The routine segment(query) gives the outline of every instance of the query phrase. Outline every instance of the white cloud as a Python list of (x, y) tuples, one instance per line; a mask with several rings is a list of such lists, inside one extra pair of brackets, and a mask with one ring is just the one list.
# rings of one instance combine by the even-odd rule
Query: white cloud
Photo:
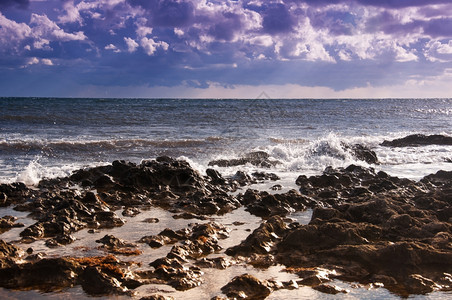
[(64, 3), (63, 7), (66, 14), (58, 17), (59, 22), (64, 24), (65, 23), (72, 23), (77, 22), (81, 25), (83, 21), (80, 14), (79, 10), (79, 6), (76, 7), (74, 4), (74, 1), (69, 1)]
[(261, 46), (265, 47), (269, 47), (273, 45), (274, 43), (272, 37), (268, 35), (259, 35), (261, 36), (256, 36), (246, 39), (247, 42), (253, 45)]
[[(31, 16), (30, 24), (33, 25), (32, 30), (32, 34), (35, 38), (39, 40), (52, 41), (81, 41), (87, 39), (83, 32), (79, 31), (80, 32), (70, 33), (66, 32), (62, 29), (54, 22), (49, 19), (46, 15), (40, 15), (33, 13)], [(48, 42), (43, 43), (47, 44)]]
[(426, 45), (425, 50), (425, 55), (428, 60), (434, 62), (451, 62), (452, 60), (452, 40), (449, 40), (448, 43), (443, 43), (440, 41), (434, 40), (436, 41), (431, 41)]
[(32, 30), (27, 24), (23, 23), (18, 23), (14, 21), (7, 18), (0, 12), (0, 50), (7, 48), (12, 48), (16, 51), (20, 51), (18, 47), (20, 42), (25, 39), (31, 35)]
[(41, 63), (45, 65), (52, 66), (54, 65), (51, 59), (47, 59), (43, 58), (42, 60), (41, 58)]
[(124, 40), (127, 45), (128, 49), (128, 52), (131, 53), (135, 52), (139, 45), (136, 41), (129, 37), (124, 37)]
[(43, 65), (52, 66), (54, 65), (51, 59), (48, 59), (44, 58), (40, 59), (36, 57), (31, 57), (27, 59), (25, 65), (21, 67), (24, 68), (25, 68), (32, 65), (42, 64)]
[(152, 55), (157, 51), (157, 48), (161, 48), (166, 51), (166, 49), (167, 51), (169, 46), (166, 42), (162, 41), (156, 42), (151, 38), (143, 37), (141, 40), (141, 45), (147, 55), (151, 56)]
[(178, 28), (174, 28), (174, 33), (178, 36), (180, 37), (184, 35), (184, 31), (183, 30)]
[(39, 63), (39, 59), (35, 57), (32, 57), (28, 59), (26, 63), (28, 65), (38, 64)]
[(448, 40), (450, 41), (446, 44), (442, 44), (438, 46), (438, 53), (441, 54), (452, 54), (452, 40)]
[(145, 37), (148, 35), (152, 34), (153, 30), (153, 28), (147, 26), (147, 19), (145, 18), (139, 18), (136, 23), (137, 29), (136, 28), (136, 33), (138, 37)]
[(107, 50), (111, 50), (115, 52), (116, 53), (122, 52), (119, 50), (121, 49), (118, 49), (115, 45), (111, 44), (108, 45), (103, 48)]

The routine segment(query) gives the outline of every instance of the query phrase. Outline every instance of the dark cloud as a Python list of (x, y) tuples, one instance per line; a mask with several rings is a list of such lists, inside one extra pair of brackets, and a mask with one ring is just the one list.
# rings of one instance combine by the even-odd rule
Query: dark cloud
[(314, 11), (310, 11), (308, 14), (311, 24), (315, 28), (324, 29), (328, 29), (331, 34), (336, 35), (351, 35), (356, 24), (355, 16), (348, 12), (336, 11), (329, 10), (320, 12)]
[(389, 8), (398, 8), (409, 7), (424, 6), (438, 4), (449, 4), (452, 2), (449, 0), (354, 0), (358, 3), (364, 5), (375, 6)]
[(209, 34), (216, 38), (218, 40), (222, 40), (229, 41), (233, 39), (236, 32), (240, 30), (242, 26), (241, 16), (237, 14), (231, 13), (223, 13), (221, 20), (217, 21), (209, 30)]
[(275, 34), (286, 33), (291, 32), (295, 23), (293, 17), (286, 6), (282, 4), (277, 4), (275, 5), (271, 5), (262, 13), (263, 19), (263, 29), (266, 33)]
[(183, 27), (191, 24), (193, 18), (194, 12), (194, 8), (192, 2), (178, 2), (170, 0), (165, 0), (163, 1), (159, 1), (158, 5), (156, 9), (153, 13), (153, 25), (158, 26)]
[(430, 36), (435, 38), (439, 37), (448, 38), (452, 38), (452, 18), (435, 18), (428, 21), (420, 20), (415, 20), (405, 23), (400, 23), (390, 12), (386, 11), (366, 21), (366, 30), (370, 33), (381, 31), (387, 34), (398, 35), (412, 34), (421, 31)]
[(424, 29), (424, 33), (425, 33), (433, 37), (437, 37), (452, 38), (452, 18), (442, 18), (438, 19), (433, 19), (425, 24)]
[(194, 16), (194, 7), (191, 1), (186, 1), (163, 0), (127, 0), (133, 6), (140, 6), (146, 10), (150, 14), (151, 18), (151, 22), (153, 26), (174, 27), (184, 27), (192, 24)]
[(348, 4), (352, 2), (367, 6), (372, 6), (390, 8), (418, 7), (423, 6), (438, 4), (449, 4), (452, 2), (449, 0), (286, 0), (285, 3), (306, 3), (312, 6), (323, 6), (335, 4)]
[(10, 7), (14, 7), (22, 9), (26, 9), (29, 5), (29, 0), (0, 0), (0, 11), (2, 11), (2, 10)]

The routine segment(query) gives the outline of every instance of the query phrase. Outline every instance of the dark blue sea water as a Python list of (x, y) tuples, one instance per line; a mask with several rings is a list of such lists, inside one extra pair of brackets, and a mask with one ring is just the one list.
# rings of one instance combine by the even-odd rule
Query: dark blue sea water
[(336, 99), (332, 100), (304, 99), (297, 100), (263, 99), (234, 100), (222, 99), (63, 99), (41, 98), (0, 98), (0, 183), (18, 180), (31, 184), (43, 177), (63, 176), (80, 167), (98, 165), (120, 159), (137, 162), (161, 155), (167, 155), (185, 158), (202, 172), (211, 159), (236, 157), (253, 150), (263, 150), (282, 162), (275, 171), (286, 174), (321, 172), (327, 165), (340, 166), (358, 162), (342, 147), (342, 143), (360, 143), (376, 151), (381, 163), (377, 168), (408, 177), (417, 178), (439, 169), (452, 169), (452, 164), (445, 162), (452, 159), (452, 147), (438, 146), (394, 149), (378, 146), (383, 140), (396, 138), (415, 133), (452, 135), (452, 99)]

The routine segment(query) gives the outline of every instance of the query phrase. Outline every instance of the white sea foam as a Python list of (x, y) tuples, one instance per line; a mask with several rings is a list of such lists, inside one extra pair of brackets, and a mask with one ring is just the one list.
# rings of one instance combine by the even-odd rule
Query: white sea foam
[[(240, 170), (251, 172), (258, 170), (275, 172), (289, 183), (295, 180), (299, 174), (310, 175), (321, 174), (326, 167), (331, 166), (335, 168), (348, 166), (354, 164), (385, 171), (394, 176), (403, 177), (417, 180), (426, 175), (442, 170), (452, 170), (452, 146), (438, 146), (434, 145), (421, 147), (384, 147), (379, 144), (386, 139), (392, 139), (405, 136), (405, 133), (386, 136), (367, 136), (345, 137), (333, 133), (329, 133), (323, 137), (311, 140), (299, 139), (282, 139), (270, 138), (268, 144), (246, 150), (251, 151), (265, 151), (270, 155), (270, 159), (281, 162), (270, 170), (250, 165), (222, 168), (218, 168), (222, 174), (229, 176)], [(364, 161), (357, 159), (345, 145), (361, 144), (376, 152), (380, 164), (369, 164)], [(246, 152), (235, 149), (231, 149), (215, 156), (211, 160), (236, 158), (243, 156)], [(204, 171), (207, 165), (207, 161), (196, 164)]]
[[(17, 172), (15, 177), (9, 180), (3, 180), (3, 182), (11, 183), (12, 182), (22, 182), (27, 185), (31, 186), (36, 185), (43, 179), (48, 179), (68, 176), (74, 171), (88, 166), (86, 164), (78, 163), (56, 162), (52, 161), (53, 165), (49, 166), (48, 163), (41, 161), (43, 157), (37, 156), (24, 167), (23, 170)], [(97, 162), (89, 166), (92, 167), (107, 164), (103, 162)]]

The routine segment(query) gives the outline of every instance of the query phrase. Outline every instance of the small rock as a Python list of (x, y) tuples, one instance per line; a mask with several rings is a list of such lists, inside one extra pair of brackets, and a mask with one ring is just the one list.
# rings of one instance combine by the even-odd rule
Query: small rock
[(345, 293), (349, 292), (347, 290), (339, 288), (339, 287), (326, 284), (322, 284), (315, 286), (312, 288), (323, 293), (332, 294)]
[(141, 222), (150, 223), (158, 223), (159, 221), (159, 219), (157, 218), (147, 218), (145, 219)]
[(262, 281), (249, 274), (245, 274), (238, 276), (234, 277), (228, 284), (221, 288), (222, 292), (231, 298), (244, 299), (242, 298), (251, 299), (263, 299), (270, 295), (271, 291), (267, 282), (266, 281)]

